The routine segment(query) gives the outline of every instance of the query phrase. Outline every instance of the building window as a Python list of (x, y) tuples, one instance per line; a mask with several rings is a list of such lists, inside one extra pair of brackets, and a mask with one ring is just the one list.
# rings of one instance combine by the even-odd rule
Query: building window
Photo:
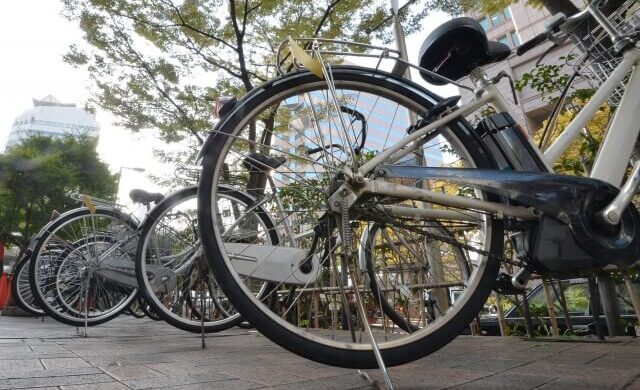
[(520, 41), (519, 37), (517, 33), (513, 31), (512, 31), (504, 35), (500, 36), (496, 39), (496, 40), (501, 43), (505, 44), (510, 47), (513, 48), (517, 47), (520, 45)]
[(512, 46), (510, 41), (507, 35), (504, 35), (497, 38), (497, 41), (511, 47)]
[(490, 25), (489, 20), (485, 17), (481, 19), (480, 18), (479, 22), (481, 26), (482, 26), (485, 31), (487, 31), (490, 29)]
[(520, 46), (521, 42), (519, 36), (519, 34), (515, 32), (511, 32), (510, 34), (514, 47), (516, 47)]
[(504, 21), (504, 17), (503, 17), (502, 13), (496, 13), (491, 15), (491, 22), (494, 27), (497, 26), (501, 25)]
[(508, 8), (506, 8), (501, 11), (493, 14), (488, 17), (484, 17), (478, 20), (478, 21), (485, 31), (488, 31), (503, 24), (507, 21), (511, 20), (511, 14)]

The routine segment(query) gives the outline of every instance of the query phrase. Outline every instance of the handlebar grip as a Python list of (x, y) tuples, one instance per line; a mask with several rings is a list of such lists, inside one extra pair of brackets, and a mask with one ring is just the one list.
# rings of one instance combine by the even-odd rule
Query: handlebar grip
[(518, 56), (522, 55), (530, 50), (546, 41), (548, 39), (548, 35), (546, 32), (537, 35), (532, 39), (528, 41), (517, 47), (516, 52)]

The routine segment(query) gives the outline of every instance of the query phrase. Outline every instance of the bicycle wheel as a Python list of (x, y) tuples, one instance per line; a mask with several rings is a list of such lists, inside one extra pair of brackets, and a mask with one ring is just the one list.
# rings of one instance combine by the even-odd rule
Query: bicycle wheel
[[(224, 330), (239, 324), (243, 320), (219, 288), (202, 253), (198, 227), (196, 205), (197, 187), (193, 186), (178, 191), (167, 197), (152, 210), (143, 224), (136, 259), (137, 278), (145, 299), (155, 313), (167, 322), (180, 329), (192, 332), (200, 332), (204, 315), (204, 332), (215, 332)], [(222, 196), (239, 213), (246, 214), (246, 207), (254, 202), (249, 196), (234, 191), (230, 191)], [(260, 224), (264, 226), (263, 231), (270, 231), (273, 225), (271, 221), (263, 218)], [(266, 214), (257, 209), (255, 216), (257, 220)], [(260, 284), (257, 291), (263, 291), (265, 287)], [(268, 238), (277, 239), (276, 234)]]
[[(306, 71), (289, 74), (268, 83), (246, 95), (220, 123), (203, 149), (203, 169), (198, 191), (199, 221), (204, 248), (220, 285), (235, 307), (264, 335), (292, 352), (322, 363), (351, 368), (373, 368), (377, 365), (364, 324), (369, 322), (386, 364), (391, 366), (415, 360), (440, 348), (456, 336), (480, 310), (490, 292), (499, 268), (497, 257), (503, 244), (502, 222), (482, 213), (424, 204), (401, 197), (370, 196), (359, 201), (335, 219), (327, 200), (347, 177), (348, 167), (359, 166), (420, 126), (414, 118), (422, 118), (437, 101), (437, 97), (415, 84), (382, 71), (353, 67), (332, 67), (331, 72), (335, 89), (328, 88), (327, 83)], [(459, 297), (433, 321), (413, 332), (385, 327), (383, 320), (370, 315), (382, 311), (363, 279), (366, 272), (355, 259), (359, 244), (358, 235), (377, 222), (398, 229), (411, 227), (417, 215), (427, 215), (423, 210), (430, 207), (443, 211), (447, 217), (433, 217), (449, 229), (454, 226), (465, 231), (465, 250), (471, 270), (467, 281), (458, 281)], [(224, 242), (224, 220), (219, 208), (220, 186), (229, 183), (236, 189), (250, 191), (257, 199), (266, 198), (263, 208), (278, 215), (275, 229), (283, 236), (278, 247), (258, 244), (246, 247), (256, 262), (248, 268), (238, 248)], [(469, 125), (462, 121), (438, 128), (408, 146), (409, 154), (395, 154), (384, 164), (490, 168), (491, 163)], [(453, 183), (400, 178), (388, 181), (474, 198), (489, 198), (486, 194)], [(243, 283), (243, 276), (248, 272), (274, 278), (276, 302), (257, 299)], [(428, 229), (411, 228), (414, 232), (433, 238)], [(267, 194), (275, 188), (280, 197), (269, 202)], [(414, 298), (425, 300), (425, 294), (416, 294)], [(280, 263), (275, 257), (291, 256)], [(439, 283), (424, 288), (442, 288)], [(275, 156), (287, 157), (276, 161)]]
[(136, 223), (132, 219), (118, 210), (99, 207), (93, 213), (86, 208), (78, 208), (64, 214), (54, 222), (48, 225), (48, 229), (35, 244), (30, 269), (30, 281), (33, 287), (35, 298), (48, 315), (61, 322), (73, 326), (82, 326), (85, 322), (90, 326), (101, 324), (115, 317), (122, 311), (127, 308), (136, 295), (135, 280), (130, 275), (122, 282), (121, 270), (134, 274), (133, 250), (137, 244)]
[(22, 257), (16, 264), (13, 271), (12, 296), (17, 306), (28, 313), (39, 316), (43, 315), (43, 311), (37, 303), (34, 297), (29, 280), (29, 263), (31, 255), (31, 249), (27, 249), (26, 253)]
[(464, 242), (465, 229), (460, 227), (451, 227), (457, 230), (458, 238), (438, 221), (412, 221), (406, 226), (375, 224), (362, 236), (360, 265), (366, 268), (372, 296), (389, 320), (406, 332), (414, 332), (434, 321), (455, 303), (459, 290), (470, 278), (471, 268), (463, 250), (459, 247), (439, 240), (433, 237), (442, 237)]

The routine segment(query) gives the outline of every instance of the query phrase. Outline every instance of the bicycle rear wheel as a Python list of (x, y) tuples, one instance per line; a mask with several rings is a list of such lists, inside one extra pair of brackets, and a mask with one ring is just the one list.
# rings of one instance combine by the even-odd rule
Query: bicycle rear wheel
[[(400, 198), (373, 196), (355, 203), (336, 220), (328, 206), (328, 199), (340, 185), (349, 166), (360, 165), (405, 136), (437, 101), (437, 97), (408, 81), (380, 71), (353, 67), (332, 67), (334, 90), (309, 72), (296, 72), (267, 83), (242, 99), (217, 127), (203, 151), (203, 168), (198, 195), (201, 236), (207, 256), (222, 288), (235, 307), (264, 335), (292, 352), (326, 364), (355, 368), (372, 368), (377, 366), (363, 323), (369, 322), (386, 363), (390, 366), (409, 362), (433, 352), (453, 339), (477, 314), (491, 291), (499, 266), (497, 255), (501, 253), (503, 235), (501, 222), (481, 213), (456, 210)], [(385, 312), (372, 294), (378, 294), (364, 280), (367, 271), (355, 258), (360, 241), (357, 236), (375, 224), (383, 224), (393, 230), (408, 229), (425, 240), (431, 227), (442, 226), (463, 231), (465, 257), (469, 259), (470, 272), (467, 281), (458, 276), (453, 282), (460, 288), (456, 302), (444, 302), (438, 315), (415, 331), (387, 327), (385, 319), (371, 314)], [(219, 206), (220, 187), (229, 185), (265, 201), (262, 207), (277, 216), (275, 229), (281, 237), (279, 247), (258, 243), (246, 248), (258, 260), (251, 268), (242, 263), (243, 253), (224, 241), (224, 218)], [(491, 164), (470, 127), (462, 121), (436, 129), (410, 146), (412, 153), (384, 162), (390, 165), (423, 165), (468, 168), (490, 168)], [(475, 198), (489, 198), (486, 194), (451, 183), (421, 180), (389, 179), (394, 182)], [(275, 278), (271, 301), (256, 298), (242, 281), (247, 272)], [(426, 292), (442, 290), (449, 281), (432, 279), (421, 286), (407, 285), (409, 296), (426, 304)], [(466, 217), (458, 219), (415, 217), (425, 207), (460, 212)], [(279, 200), (270, 201), (267, 195), (272, 189), (267, 174), (274, 180)], [(411, 272), (406, 263), (397, 262), (396, 276)], [(290, 257), (289, 262), (278, 263), (269, 253)], [(342, 234), (339, 227), (346, 227), (351, 234)], [(269, 160), (265, 156), (287, 158)]]
[(110, 268), (117, 267), (134, 270), (134, 249), (137, 242), (136, 230), (137, 224), (129, 217), (118, 210), (98, 207), (93, 214), (88, 208), (80, 208), (67, 212), (48, 225), (48, 229), (35, 244), (30, 265), (30, 279), (37, 302), (51, 317), (63, 323), (74, 326), (83, 326), (86, 322), (88, 326), (98, 325), (112, 319), (129, 306), (137, 293), (134, 287), (121, 284), (114, 277), (107, 274)]

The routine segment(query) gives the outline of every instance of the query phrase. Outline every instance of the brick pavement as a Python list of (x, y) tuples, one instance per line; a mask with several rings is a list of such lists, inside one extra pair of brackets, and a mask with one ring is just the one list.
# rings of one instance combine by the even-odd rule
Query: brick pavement
[[(34, 318), (0, 317), (0, 389), (47, 389), (68, 390), (91, 389), (166, 389), (179, 390), (206, 389), (337, 389), (363, 389), (372, 388), (353, 370), (336, 368), (308, 361), (282, 349), (255, 332), (238, 328), (207, 336), (207, 349), (201, 350), (199, 336), (179, 331), (164, 323), (122, 316), (109, 323), (89, 329), (89, 338), (78, 337), (74, 328), (59, 324), (47, 318), (44, 323)], [(512, 338), (460, 336), (442, 350), (416, 362), (390, 369), (396, 389), (619, 389), (640, 390), (640, 339), (622, 338), (606, 343), (528, 341)], [(378, 371), (370, 370), (369, 375), (379, 379)]]

